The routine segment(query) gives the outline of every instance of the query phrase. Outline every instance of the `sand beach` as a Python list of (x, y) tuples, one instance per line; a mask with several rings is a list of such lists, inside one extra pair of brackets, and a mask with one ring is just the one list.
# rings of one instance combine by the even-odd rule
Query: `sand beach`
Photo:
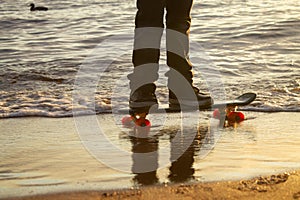
[(10, 198), (17, 200), (48, 200), (52, 199), (61, 200), (79, 200), (84, 199), (88, 200), (105, 199), (117, 200), (119, 199), (138, 200), (142, 199), (144, 200), (161, 199), (165, 200), (172, 199), (184, 200), (197, 199), (244, 199), (242, 200), (251, 199), (272, 199), (276, 200), (287, 199), (300, 199), (300, 180), (299, 171), (292, 172), (268, 176), (266, 177), (259, 177), (248, 180), (232, 181), (212, 182), (208, 183), (188, 184), (172, 185), (145, 187), (138, 189), (99, 191), (66, 192), (62, 193), (48, 194), (18, 198)]

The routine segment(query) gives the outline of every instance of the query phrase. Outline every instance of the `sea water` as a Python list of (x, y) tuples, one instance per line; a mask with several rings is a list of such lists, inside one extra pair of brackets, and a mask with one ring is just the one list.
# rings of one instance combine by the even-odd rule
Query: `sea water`
[[(135, 1), (104, 0), (98, 1), (53, 1), (41, 1), (37, 3), (49, 7), (49, 12), (29, 12), (28, 3), (23, 1), (2, 1), (0, 7), (1, 42), (0, 51), (0, 117), (49, 116), (53, 117), (72, 116), (74, 84), (80, 70), (86, 66), (86, 60), (95, 54), (103, 60), (108, 56), (115, 55), (109, 65), (101, 61), (90, 67), (100, 70), (98, 84), (95, 88), (95, 95), (85, 100), (87, 104), (94, 101), (96, 113), (111, 111), (111, 100), (113, 96), (118, 102), (126, 106), (129, 92), (126, 76), (132, 71), (131, 56), (135, 11)], [(218, 87), (223, 87), (227, 100), (249, 91), (258, 93), (258, 99), (247, 109), (265, 111), (299, 111), (299, 70), (299, 42), (300, 38), (299, 29), (299, 2), (295, 0), (283, 1), (205, 1), (195, 2), (192, 10), (191, 47), (190, 55), (194, 65), (195, 85), (206, 92), (212, 91), (217, 88), (206, 84), (208, 78), (203, 74), (207, 65), (212, 66), (218, 75)], [(157, 96), (162, 103), (167, 103), (167, 92), (164, 73), (169, 70), (165, 63), (165, 54), (162, 49), (160, 76), (158, 83)], [(112, 93), (114, 86), (123, 86), (122, 90)], [(198, 62), (199, 58), (209, 60), (209, 64)], [(80, 109), (86, 109), (87, 105), (81, 104)], [(119, 80), (123, 81), (121, 85), (117, 84)], [(124, 35), (129, 37), (121, 39)]]
[[(70, 1), (44, 0), (35, 3), (49, 8), (48, 12), (30, 12), (28, 4), (32, 2), (2, 0), (0, 4), (0, 53), (0, 115), (1, 121), (1, 178), (6, 187), (2, 194), (9, 197), (17, 187), (19, 194), (29, 194), (34, 186), (36, 191), (55, 191), (73, 188), (77, 189), (86, 184), (85, 189), (107, 189), (115, 187), (132, 186), (131, 180), (133, 175), (114, 171), (99, 166), (83, 148), (72, 122), (72, 114), (98, 114), (111, 112), (121, 107), (127, 107), (129, 93), (127, 75), (132, 71), (131, 56), (136, 6), (134, 0), (122, 1), (118, 0), (84, 1), (80, 0)], [(268, 121), (268, 114), (257, 112), (300, 112), (300, 66), (299, 62), (300, 46), (300, 15), (299, 0), (279, 1), (229, 1), (195, 1), (192, 12), (192, 25), (190, 37), (190, 56), (194, 66), (194, 82), (201, 90), (211, 93), (217, 98), (231, 99), (245, 92), (255, 92), (258, 96), (254, 102), (242, 109), (252, 112), (246, 114), (257, 118), (236, 129), (224, 129), (215, 153), (206, 158), (208, 162), (198, 161), (197, 144), (189, 159), (195, 160), (186, 170), (194, 169), (194, 176), (203, 181), (242, 177), (248, 175), (252, 176), (267, 169), (286, 166), (298, 168), (297, 162), (299, 134), (299, 114), (281, 114), (272, 122)], [(161, 104), (167, 104), (168, 99), (165, 73), (169, 70), (165, 63), (166, 58), (163, 37), (157, 95)], [(246, 175), (239, 171), (232, 161), (242, 159), (251, 164), (249, 170), (245, 170)], [(276, 157), (272, 152), (279, 146), (283, 148), (278, 151), (283, 152), (291, 148), (295, 154)], [(84, 84), (91, 84), (91, 95), (84, 96), (85, 91), (78, 90), (82, 79)], [(49, 122), (24, 118), (29, 116), (53, 117)], [(169, 173), (163, 170), (158, 175), (162, 183), (166, 181)], [(126, 149), (131, 149), (130, 143), (114, 138)], [(112, 129), (111, 134), (121, 136), (119, 130)], [(272, 125), (283, 119), (290, 123), (283, 124)], [(71, 158), (73, 154), (78, 155), (79, 164)], [(265, 149), (266, 154), (260, 154), (260, 149)], [(79, 101), (73, 101), (80, 92)], [(162, 136), (161, 143), (168, 140)], [(233, 172), (226, 175), (226, 169)], [(291, 121), (288, 116), (296, 116)], [(221, 157), (226, 159), (219, 163)], [(17, 120), (13, 117), (24, 117)], [(58, 117), (69, 117), (62, 120)], [(45, 123), (51, 126), (44, 128)], [(247, 152), (246, 158), (242, 155)], [(208, 76), (213, 72), (214, 76)]]

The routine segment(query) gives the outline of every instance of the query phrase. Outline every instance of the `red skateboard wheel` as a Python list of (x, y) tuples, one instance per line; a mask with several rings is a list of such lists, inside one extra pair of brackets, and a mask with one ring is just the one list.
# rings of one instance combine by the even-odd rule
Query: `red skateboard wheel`
[(150, 127), (151, 125), (150, 121), (146, 119), (142, 118), (140, 118), (135, 121), (136, 126), (145, 127)]
[(123, 126), (128, 127), (133, 127), (134, 125), (134, 120), (132, 119), (135, 119), (131, 116), (126, 116), (124, 117), (123, 117), (121, 121)]
[(221, 115), (219, 109), (215, 109), (213, 112), (213, 118), (218, 119), (222, 118), (221, 117)]
[(227, 118), (228, 122), (233, 123), (239, 123), (245, 120), (245, 117), (243, 113), (241, 112), (237, 112), (234, 111), (230, 112), (227, 116)]
[(138, 118), (140, 119), (136, 119), (135, 124), (134, 131), (135, 135), (136, 135), (140, 138), (144, 138), (148, 137), (149, 132), (151, 127), (151, 125), (150, 121), (144, 118)]

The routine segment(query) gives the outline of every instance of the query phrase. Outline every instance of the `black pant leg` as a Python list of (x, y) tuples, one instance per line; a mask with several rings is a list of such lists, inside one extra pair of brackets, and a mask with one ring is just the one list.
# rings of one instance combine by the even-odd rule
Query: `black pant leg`
[[(135, 20), (134, 50), (133, 51), (132, 60), (134, 67), (134, 72), (128, 76), (130, 82), (130, 86), (131, 90), (135, 90), (143, 85), (149, 84), (153, 84), (158, 78), (158, 66), (160, 54), (160, 43), (164, 25), (163, 21), (165, 4), (163, 0), (137, 0), (137, 9), (138, 9)], [(147, 87), (150, 88), (156, 88), (154, 87)]]
[[(192, 74), (192, 65), (189, 58), (189, 34), (191, 22), (191, 18), (190, 14), (192, 6), (193, 0), (166, 0), (166, 7), (167, 13), (166, 17), (167, 33), (167, 63), (170, 68), (174, 69), (178, 72), (192, 85), (193, 72)], [(169, 78), (169, 85), (171, 85), (177, 81), (172, 79), (172, 72), (170, 71), (167, 75)]]

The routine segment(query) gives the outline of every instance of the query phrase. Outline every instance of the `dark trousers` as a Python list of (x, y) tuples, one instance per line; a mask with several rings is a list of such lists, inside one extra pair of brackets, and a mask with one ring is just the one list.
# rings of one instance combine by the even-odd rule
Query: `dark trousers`
[[(134, 47), (132, 59), (134, 67), (134, 72), (128, 76), (131, 82), (131, 89), (134, 90), (145, 84), (154, 83), (158, 78), (158, 66), (160, 54), (160, 44), (164, 26), (164, 13), (166, 10), (166, 19), (165, 23), (167, 28), (166, 35), (167, 59), (167, 65), (181, 74), (188, 82), (192, 83), (192, 66), (189, 59), (189, 33), (191, 21), (190, 12), (193, 0), (137, 0), (137, 12), (135, 22), (135, 30)], [(172, 80), (172, 74), (167, 73), (169, 80), (168, 85), (172, 84), (172, 82), (176, 82), (176, 80)]]

